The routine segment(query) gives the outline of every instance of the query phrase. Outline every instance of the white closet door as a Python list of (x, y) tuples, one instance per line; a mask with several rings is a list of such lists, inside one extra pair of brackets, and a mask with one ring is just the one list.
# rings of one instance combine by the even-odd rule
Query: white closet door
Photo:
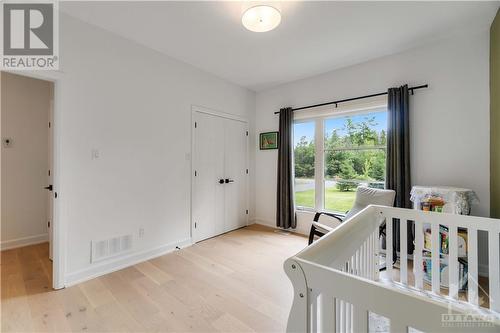
[(196, 242), (219, 234), (225, 232), (224, 223), (224, 184), (219, 183), (220, 180), (224, 180), (224, 119), (204, 113), (196, 112), (194, 117), (196, 126), (194, 134), (194, 147), (193, 162), (195, 167), (196, 175), (194, 178), (193, 195), (193, 205), (192, 209), (194, 226), (193, 231), (193, 240)]
[(224, 184), (225, 188), (225, 229), (228, 231), (248, 225), (247, 224), (247, 176), (246, 172), (247, 168), (247, 124), (239, 121), (227, 119), (225, 121), (225, 160), (224, 164), (225, 174), (225, 178), (229, 182)]

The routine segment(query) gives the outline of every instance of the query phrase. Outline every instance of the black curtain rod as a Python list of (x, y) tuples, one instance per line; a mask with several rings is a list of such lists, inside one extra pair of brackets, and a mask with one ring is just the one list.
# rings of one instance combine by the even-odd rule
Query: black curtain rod
[[(336, 105), (340, 103), (357, 100), (362, 99), (379, 96), (385, 95), (389, 94), (386, 92), (381, 92), (383, 93), (378, 93), (374, 94), (351, 98), (329, 102), (318, 104), (307, 106), (297, 108), (293, 108), (292, 111), (296, 111), (301, 110), (312, 108), (329, 105)], [(416, 90), (424, 88), (428, 88), (428, 84), (424, 84), (426, 85), (422, 85), (408, 88), (409, 92), (410, 90), (413, 96), (413, 91)], [(275, 114), (279, 114), (280, 112), (278, 111), (273, 113)]]

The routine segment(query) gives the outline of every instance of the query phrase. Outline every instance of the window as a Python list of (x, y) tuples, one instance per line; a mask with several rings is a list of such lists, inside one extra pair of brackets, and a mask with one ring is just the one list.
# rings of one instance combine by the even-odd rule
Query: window
[(295, 190), (295, 196), (296, 206), (302, 207), (315, 208), (315, 145), (314, 141), (315, 133), (315, 122), (313, 121), (294, 123), (294, 162), (295, 182), (294, 186)]
[[(377, 188), (385, 188), (387, 112), (385, 108), (377, 108), (358, 113), (349, 113), (337, 116), (326, 116), (307, 121), (297, 121), (294, 125), (295, 193), (295, 203), (298, 208), (310, 208), (344, 213), (350, 209), (354, 202), (356, 188), (360, 185)], [(314, 135), (322, 132), (321, 136)]]

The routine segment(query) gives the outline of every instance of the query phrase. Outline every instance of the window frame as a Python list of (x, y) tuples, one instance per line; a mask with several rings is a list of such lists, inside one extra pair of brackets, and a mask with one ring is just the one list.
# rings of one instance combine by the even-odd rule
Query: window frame
[[(314, 193), (315, 197), (314, 202), (315, 207), (297, 206), (295, 203), (295, 189), (294, 192), (294, 203), (296, 211), (307, 211), (312, 212), (323, 211), (342, 214), (346, 212), (338, 212), (325, 209), (325, 156), (326, 150), (324, 145), (325, 137), (324, 129), (325, 127), (325, 122), (329, 119), (341, 118), (342, 117), (359, 115), (372, 113), (379, 109), (387, 109), (387, 102), (385, 101), (376, 103), (367, 107), (361, 107), (358, 105), (351, 105), (344, 109), (340, 110), (335, 110), (322, 114), (318, 114), (307, 117), (301, 116), (296, 120), (294, 116), (293, 125), (303, 123), (314, 122), (315, 159), (314, 164), (314, 180), (315, 188)], [(293, 167), (293, 178), (295, 183), (295, 167)], [(380, 147), (371, 147), (368, 149), (380, 149)], [(295, 166), (295, 157), (293, 157), (293, 166)]]

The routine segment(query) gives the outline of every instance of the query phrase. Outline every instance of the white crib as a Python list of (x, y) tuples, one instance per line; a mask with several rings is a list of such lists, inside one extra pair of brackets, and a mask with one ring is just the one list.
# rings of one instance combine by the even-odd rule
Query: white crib
[[(500, 232), (500, 220), (377, 206), (369, 206), (333, 231), (285, 262), (284, 268), (294, 287), (294, 298), (287, 325), (287, 332), (368, 332), (374, 330), (370, 325), (370, 312), (389, 319), (389, 332), (410, 332), (414, 331), (429, 332), (500, 332), (499, 236)], [(392, 220), (400, 225), (400, 279), (393, 281), (393, 265), (387, 265), (387, 272), (380, 275), (381, 250), (379, 244), (379, 227), (383, 222)], [(478, 229), (488, 233), (489, 265), (489, 308), (479, 307), (478, 276)], [(459, 273), (457, 237), (457, 229), (467, 228), (468, 283), (466, 300), (459, 300)], [(449, 228), (448, 262), (449, 284), (448, 295), (442, 293), (440, 286), (440, 224)], [(422, 266), (424, 242), (423, 225), (431, 229), (431, 289), (426, 291)], [(406, 234), (409, 220), (415, 222), (415, 248), (413, 260), (413, 280), (410, 286), (408, 275)], [(392, 244), (392, 223), (387, 223), (387, 244)], [(387, 262), (392, 262), (392, 251), (387, 251)]]

